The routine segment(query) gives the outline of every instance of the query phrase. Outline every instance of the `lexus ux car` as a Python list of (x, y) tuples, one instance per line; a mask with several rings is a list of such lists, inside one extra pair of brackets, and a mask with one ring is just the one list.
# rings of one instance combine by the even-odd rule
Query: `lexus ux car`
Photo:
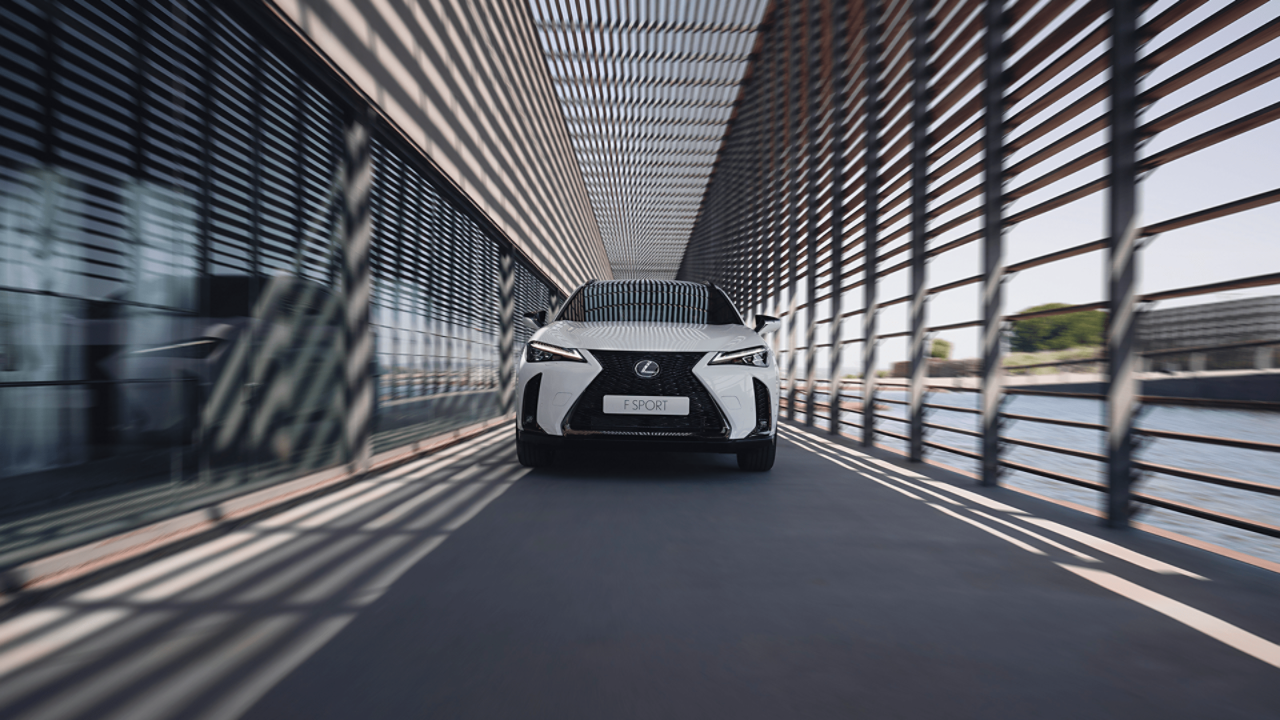
[(727, 296), (713, 285), (678, 281), (618, 280), (589, 282), (578, 288), (552, 317), (545, 311), (525, 314), (525, 320), (536, 329), (519, 360), (517, 394), (517, 446), (519, 461), (528, 467), (553, 464), (557, 454), (592, 445), (639, 451), (659, 449), (736, 454), (740, 469), (764, 472), (774, 465), (779, 378), (773, 354), (760, 336), (778, 329), (778, 319), (757, 315), (754, 328), (747, 326)]

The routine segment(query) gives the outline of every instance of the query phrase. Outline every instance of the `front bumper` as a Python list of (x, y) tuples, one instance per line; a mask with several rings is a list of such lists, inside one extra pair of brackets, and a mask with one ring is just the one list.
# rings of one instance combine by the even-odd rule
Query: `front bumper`
[[(516, 399), (518, 405), (517, 424), (520, 429), (526, 429), (525, 417), (529, 413), (522, 403), (528, 383), (535, 377), (541, 377), (535, 416), (539, 429), (551, 436), (564, 436), (569, 417), (586, 390), (603, 369), (593, 350), (582, 350), (585, 363), (528, 363), (522, 357), (518, 369)], [(746, 439), (756, 431), (757, 416), (754, 381), (759, 381), (768, 390), (770, 413), (776, 429), (778, 398), (777, 368), (771, 363), (769, 367), (761, 368), (732, 365), (709, 365), (712, 351), (706, 351), (690, 372), (707, 393), (728, 426), (728, 438)], [(637, 438), (647, 442), (656, 439), (652, 437)], [(654, 351), (654, 355), (665, 354), (670, 351)], [(645, 392), (615, 394), (651, 394)], [(703, 437), (708, 441), (721, 439)]]
[(625, 451), (694, 452), (717, 453), (737, 453), (769, 445), (774, 442), (774, 436), (756, 436), (739, 439), (666, 438), (658, 435), (650, 436), (593, 434), (577, 434), (561, 436), (517, 429), (517, 441), (528, 444), (559, 449), (596, 448)]

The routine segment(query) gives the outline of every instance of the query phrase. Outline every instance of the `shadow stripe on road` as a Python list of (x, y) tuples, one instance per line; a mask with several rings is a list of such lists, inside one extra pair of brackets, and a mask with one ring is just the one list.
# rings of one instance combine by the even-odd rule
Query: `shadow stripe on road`
[[(1007, 526), (1054, 548), (1088, 561), (1099, 562), (1096, 558), (1018, 525), (1015, 520), (1031, 524), (1140, 568), (1162, 575), (1180, 575), (1194, 580), (1207, 581), (1204, 577), (1079, 530), (1071, 528), (953, 486), (929, 479), (919, 474), (792, 427), (782, 427), (782, 435), (798, 447), (906, 495), (1032, 554), (1048, 556), (1046, 552), (965, 514), (976, 515), (990, 522)], [(1081, 567), (1055, 560), (1056, 565), (1103, 588), (1158, 612), (1182, 624), (1263, 662), (1280, 668), (1280, 645), (1185, 604), (1101, 569)], [(912, 495), (910, 491), (923, 491), (933, 495), (938, 494), (922, 488), (924, 483), (990, 509), (1007, 513), (1010, 517), (1001, 519), (961, 503), (951, 502), (962, 506), (960, 512)], [(898, 487), (840, 460), (848, 459), (867, 471), (873, 463), (893, 474)]]
[(401, 575), (437, 547), (527, 472), (516, 464), (507, 425), (461, 445), (370, 478), (224, 536), (0, 623), (0, 715), (16, 718), (125, 717), (231, 717), (242, 711), (275, 682), (345, 626), (359, 609), (377, 600)]

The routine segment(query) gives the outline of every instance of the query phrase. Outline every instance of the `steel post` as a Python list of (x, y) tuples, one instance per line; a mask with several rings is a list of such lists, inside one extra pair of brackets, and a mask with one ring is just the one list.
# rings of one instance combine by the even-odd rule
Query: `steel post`
[(831, 294), (829, 339), (831, 345), (829, 353), (829, 432), (833, 435), (841, 434), (841, 395), (840, 372), (842, 361), (842, 290), (844, 229), (843, 225), (844, 205), (844, 157), (842, 140), (846, 129), (846, 117), (841, 106), (841, 90), (847, 83), (846, 68), (850, 67), (847, 44), (849, 15), (847, 3), (841, 2), (839, 14), (834, 7), (834, 0), (823, 0), (825, 18), (824, 37), (828, 64), (827, 89), (832, 105), (831, 176), (832, 197), (831, 204)]
[(516, 318), (515, 299), (515, 257), (511, 248), (500, 244), (498, 260), (499, 282), (499, 314), (498, 318), (499, 334), (499, 386), (500, 408), (503, 414), (514, 411), (515, 369), (514, 343)]
[(1139, 8), (1135, 0), (1114, 0), (1112, 4), (1110, 186), (1108, 208), (1109, 221), (1107, 354), (1110, 380), (1107, 393), (1107, 424), (1108, 488), (1106, 523), (1113, 528), (1129, 527), (1133, 464), (1133, 424), (1137, 401), (1138, 382), (1135, 370), (1136, 306), (1137, 174), (1137, 19)]
[(374, 398), (372, 372), (374, 345), (370, 316), (371, 288), (370, 250), (372, 239), (372, 222), (369, 205), (374, 170), (368, 126), (361, 117), (349, 122), (345, 132), (344, 187), (345, 211), (344, 215), (343, 284), (345, 307), (344, 317), (346, 356), (345, 374), (346, 416), (345, 441), (350, 472), (361, 472), (367, 469), (371, 458), (371, 435)]
[(1004, 153), (1003, 148), (1004, 120), (1005, 63), (1004, 42), (1005, 25), (1003, 0), (989, 0), (985, 10), (986, 18), (985, 60), (984, 209), (982, 316), (982, 367), (981, 390), (982, 428), (981, 449), (982, 461), (981, 484), (991, 486), (999, 485), (1000, 413), (1003, 396), (1003, 355), (1002, 330), (1004, 273), (1003, 210)]
[(787, 420), (794, 420), (796, 412), (796, 363), (797, 265), (797, 243), (799, 204), (799, 175), (802, 167), (799, 158), (799, 137), (803, 119), (796, 117), (799, 101), (797, 97), (798, 54), (795, 50), (793, 34), (797, 24), (793, 13), (788, 34), (787, 52), (788, 120), (786, 130), (788, 136), (786, 146), (788, 170), (788, 189), (786, 197), (787, 229), (787, 273), (788, 301), (786, 318), (787, 336), (787, 364), (786, 369), (787, 391)]
[(874, 443), (876, 391), (877, 319), (877, 285), (879, 164), (878, 159), (879, 145), (878, 128), (879, 102), (879, 0), (866, 0), (865, 12), (866, 42), (866, 98), (865, 163), (864, 298), (863, 376), (862, 408), (863, 420), (862, 444), (870, 448)]
[(816, 408), (817, 312), (816, 292), (817, 284), (817, 250), (819, 179), (821, 128), (819, 121), (822, 102), (821, 43), (814, 42), (815, 29), (820, 33), (822, 28), (814, 20), (821, 15), (813, 11), (817, 0), (806, 3), (804, 31), (807, 67), (804, 85), (807, 97), (805, 113), (809, 136), (806, 157), (808, 168), (806, 208), (807, 215), (806, 238), (806, 275), (805, 298), (806, 304), (805, 361), (806, 394), (804, 424), (812, 428)]
[[(779, 177), (784, 170), (779, 160), (782, 148), (779, 142), (782, 100), (785, 95), (779, 70), (780, 58), (776, 57), (779, 43), (774, 35), (775, 56), (770, 64), (772, 97), (770, 105), (769, 137), (770, 147), (770, 187), (766, 247), (773, 284), (773, 291), (767, 295), (769, 314), (776, 317), (781, 313), (781, 282), (782, 243), (780, 228), (780, 219), (783, 206), (782, 191), (784, 184)], [(774, 353), (779, 356), (781, 337), (780, 333), (773, 336)], [(770, 278), (766, 275), (766, 287)]]
[(909, 364), (909, 459), (914, 462), (922, 462), (924, 453), (924, 418), (925, 378), (927, 374), (926, 331), (926, 305), (927, 299), (926, 264), (928, 98), (928, 0), (912, 0), (912, 113), (911, 274), (911, 288)]

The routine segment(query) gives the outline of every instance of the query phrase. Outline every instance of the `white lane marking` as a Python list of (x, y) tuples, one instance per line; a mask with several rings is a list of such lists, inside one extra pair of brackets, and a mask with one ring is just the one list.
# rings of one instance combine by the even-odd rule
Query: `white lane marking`
[(933, 491), (927, 488), (919, 486), (904, 479), (898, 478), (897, 481), (912, 489), (932, 496), (945, 503), (959, 507), (964, 507), (963, 503), (957, 501), (952, 498)]
[(991, 509), (1019, 515), (1024, 515), (1028, 513), (1020, 509), (986, 497), (980, 494), (939, 481), (929, 479), (925, 479), (924, 482), (939, 489), (950, 492), (971, 502)]
[[(1040, 527), (1091, 547), (1096, 550), (1152, 571), (1164, 574), (1175, 574), (1206, 581), (1205, 577), (1138, 553), (1106, 540), (1078, 531), (1055, 522), (1025, 514), (1015, 508), (1014, 512), (1019, 514), (1023, 519)], [(853, 454), (851, 450), (791, 428), (786, 429), (807, 437), (813, 437), (815, 441), (835, 447), (846, 453)], [(965, 497), (957, 488), (918, 476), (922, 481)], [(866, 460), (891, 469), (906, 475), (917, 475), (868, 456), (864, 456)], [(990, 503), (997, 503), (974, 493), (968, 493), (974, 497), (968, 499), (991, 508)], [(917, 490), (924, 490), (909, 483), (898, 480)], [(975, 498), (982, 498), (983, 503)], [(956, 516), (969, 522), (966, 518)]]
[[(849, 460), (859, 466), (858, 468), (849, 468), (870, 479), (886, 484), (873, 476), (878, 474), (888, 480), (892, 480), (905, 486), (914, 491), (930, 495), (945, 503), (960, 507), (964, 505), (948, 497), (916, 485), (900, 477), (895, 477), (879, 469), (872, 467), (862, 462), (871, 458), (850, 452), (845, 448), (805, 433), (799, 433), (807, 438), (811, 438), (810, 443), (820, 443), (830, 448), (844, 451)], [(789, 437), (794, 442), (801, 443), (805, 441), (795, 437)], [(821, 450), (814, 448), (810, 448), (814, 453), (823, 454)], [(828, 455), (823, 455), (834, 462), (839, 462), (834, 458)], [(925, 499), (911, 495), (915, 499)]]
[(1200, 580), (1207, 580), (1207, 578), (1133, 551), (1111, 542), (1049, 520), (1035, 517), (1025, 517), (1025, 521), (1088, 546), (1100, 552), (1105, 553), (1143, 568), (1157, 573), (1170, 575), (1177, 574)]
[(821, 437), (793, 428), (787, 429), (809, 438), (813, 441), (827, 446), (849, 456), (864, 462), (877, 465), (895, 475), (914, 480), (926, 480), (925, 476), (915, 472), (895, 465), (887, 461), (876, 458), (868, 454), (859, 452)]
[(1057, 563), (1061, 567), (1102, 587), (1148, 607), (1274, 667), (1280, 668), (1280, 646), (1215, 617), (1168, 597), (1149, 590), (1105, 571)]
[(852, 450), (843, 446), (812, 434), (787, 427), (784, 429), (788, 435), (793, 435), (802, 437), (812, 443), (820, 445), (832, 451), (837, 451), (842, 454), (853, 459), (860, 461), (867, 459), (866, 455)]
[(1028, 552), (1038, 555), (1047, 555), (1043, 551), (997, 530), (953, 511), (942, 506), (931, 503), (926, 503), (930, 506), (955, 518), (979, 528), (1016, 546)]
[(990, 521), (1007, 526), (1050, 546), (1057, 548), (1086, 562), (1100, 562), (1099, 560), (1070, 547), (1057, 542), (1007, 520), (1002, 519), (971, 508), (970, 511)]
[(0, 655), (0, 677), (4, 677), (16, 670), (46, 657), (82, 639), (95, 632), (118, 622), (131, 614), (128, 610), (118, 608), (98, 610), (83, 615), (38, 637), (9, 649)]
[[(881, 474), (917, 491), (931, 495), (950, 505), (963, 507), (963, 503), (920, 486), (914, 483), (924, 483), (937, 486), (943, 489), (955, 491), (953, 487), (932, 480), (921, 474), (895, 465), (887, 461), (862, 453), (825, 439), (793, 428), (788, 429), (850, 457), (852, 461), (864, 467), (863, 473), (873, 472)], [(1023, 511), (967, 491), (958, 491), (956, 494), (988, 507), (1021, 514)]]
[(788, 437), (787, 439), (793, 442), (798, 446), (811, 452), (818, 456), (850, 471), (863, 475), (869, 479), (886, 487), (916, 500), (923, 500), (923, 498), (912, 493), (893, 484), (865, 474), (862, 470), (851, 466), (833, 456), (823, 452), (816, 448), (811, 447), (799, 439)]

